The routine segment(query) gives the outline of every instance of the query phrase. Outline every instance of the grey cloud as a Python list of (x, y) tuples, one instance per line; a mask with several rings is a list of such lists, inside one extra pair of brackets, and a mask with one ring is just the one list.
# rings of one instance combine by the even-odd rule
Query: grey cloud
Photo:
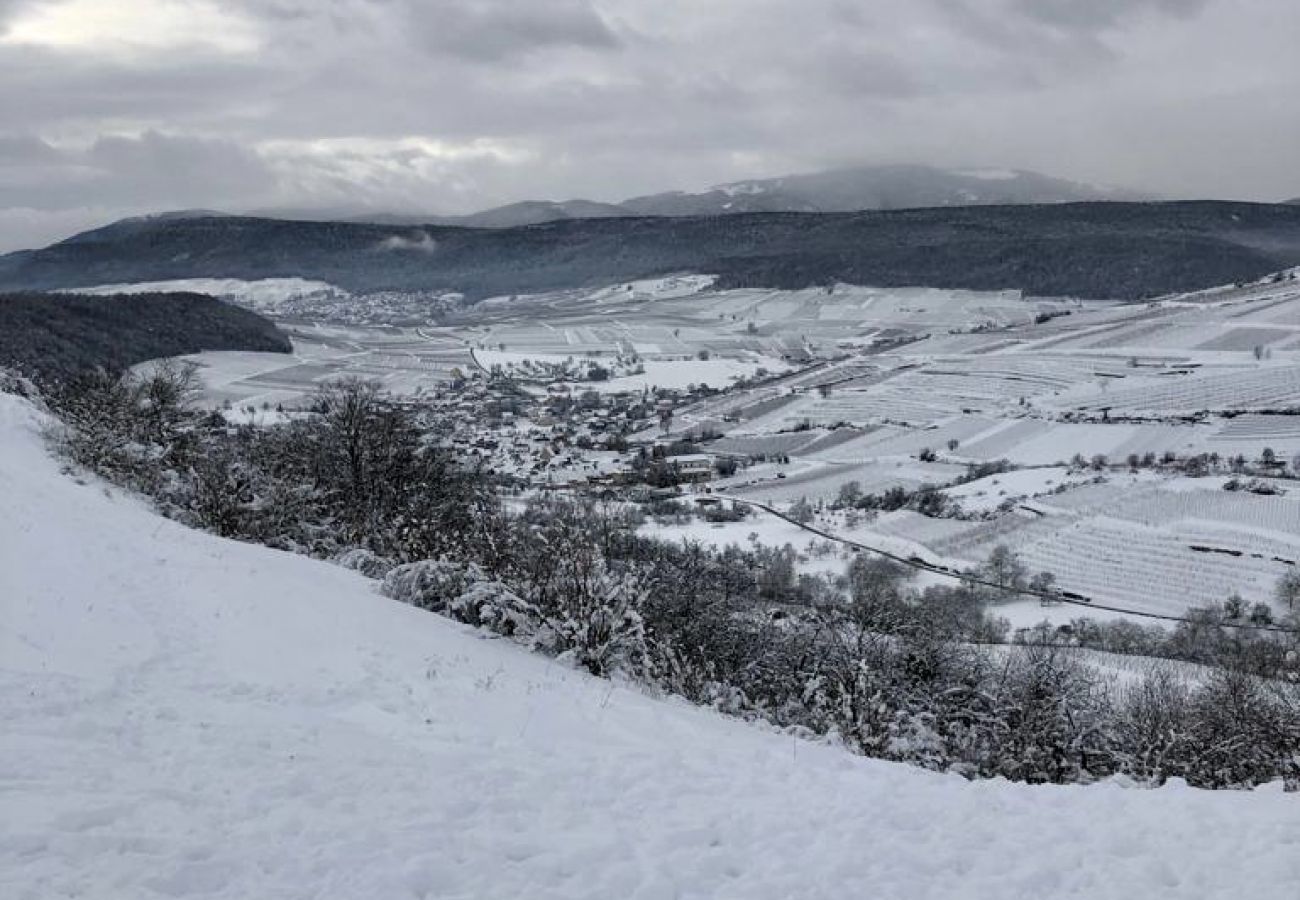
[(573, 47), (600, 50), (614, 49), (620, 45), (619, 39), (598, 12), (584, 0), (529, 0), (523, 3), (512, 0), (440, 0), (436, 2), (416, 1), (409, 8), (418, 39), (434, 52), (482, 62), (496, 62), (550, 48)]
[(57, 162), (62, 154), (54, 147), (40, 138), (29, 135), (0, 135), (0, 166), (25, 165), (47, 165)]
[(0, 0), (0, 34), (3, 34), (7, 24), (14, 15), (22, 8), (29, 5), (30, 0)]
[(1128, 17), (1149, 13), (1180, 17), (1192, 16), (1204, 9), (1209, 0), (1016, 0), (1016, 9), (1031, 19), (1064, 29), (1094, 32), (1115, 27)]
[(139, 181), (200, 184), (210, 191), (240, 191), (265, 189), (270, 181), (265, 165), (256, 155), (231, 142), (218, 139), (168, 135), (149, 130), (137, 138), (103, 137), (95, 141), (86, 153), (86, 163), (114, 178)]
[[(1300, 6), (1290, 0), (706, 0), (211, 0), (255, 25), (263, 54), (200, 53), (190, 46), (111, 55), (82, 48), (0, 45), (0, 222), (37, 221), (34, 233), (81, 220), (71, 210), (344, 205), (452, 214), (521, 199), (614, 199), (678, 187), (689, 189), (835, 164), (904, 162), (1025, 168), (1169, 193), (1266, 198), (1300, 194), (1291, 151), (1300, 114), (1300, 61), (1288, 36), (1300, 26)], [(509, 149), (506, 154), (464, 152), (477, 144)], [(1229, 165), (1234, 142), (1250, 165)]]
[(28, 47), (0, 47), (0, 122), (15, 123), (26, 132), (105, 131), (105, 123), (142, 123), (171, 130), (211, 122), (226, 128), (239, 121), (243, 110), (264, 100), (260, 94), (277, 75), (273, 66), (245, 61), (225, 62), (199, 58), (151, 59), (132, 64), (116, 60), (86, 59), (70, 52)]
[(846, 52), (826, 55), (820, 62), (821, 76), (828, 90), (850, 94), (861, 98), (900, 99), (914, 97), (925, 93), (925, 87), (908, 64), (888, 54)]
[(44, 246), (71, 235), (103, 224), (111, 219), (148, 211), (143, 208), (117, 207), (81, 207), (63, 210), (50, 210), (27, 207), (0, 207), (0, 252), (13, 249), (28, 249)]
[(951, 23), (969, 40), (971, 51), (978, 52), (981, 48), (993, 52), (988, 64), (1004, 83), (1036, 88), (1062, 77), (1068, 77), (1116, 60), (1116, 53), (1092, 30), (1066, 30), (1050, 26), (1041, 12), (1026, 13), (1024, 8), (1033, 0), (1013, 0), (1011, 5), (969, 0), (933, 0)]
[(274, 178), (268, 166), (257, 155), (229, 141), (169, 135), (151, 131), (136, 137), (101, 137), (85, 148), (59, 148), (18, 138), (12, 146), (20, 153), (42, 155), (26, 168), (6, 167), (11, 176), (0, 181), (0, 207), (23, 207), (55, 210), (76, 208), (91, 200), (102, 207), (111, 205), (159, 207), (226, 205), (221, 201), (246, 202), (262, 196), (274, 187)]

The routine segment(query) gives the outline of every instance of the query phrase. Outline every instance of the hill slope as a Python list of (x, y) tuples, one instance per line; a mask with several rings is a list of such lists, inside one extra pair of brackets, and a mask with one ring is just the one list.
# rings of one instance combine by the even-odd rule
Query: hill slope
[(1136, 299), (1255, 278), (1300, 263), (1300, 209), (1296, 206), (1200, 202), (1163, 204), (1099, 203), (930, 209), (859, 213), (778, 213), (696, 217), (575, 219), (507, 230), (268, 220), (243, 217), (135, 220), (84, 233), (44, 249), (0, 257), (0, 288), (46, 289), (206, 277), (248, 278), (299, 277), (329, 282), (358, 293), (382, 290), (460, 291), (472, 299), (604, 284), (686, 270), (719, 275), (721, 286), (809, 287), (839, 281), (883, 287), (912, 285), (989, 290), (1017, 288), (1035, 295)]
[(119, 370), (149, 359), (193, 353), (203, 350), (247, 350), (289, 353), (290, 341), (272, 323), (253, 312), (199, 294), (181, 293), (97, 296), (28, 293), (0, 294), (0, 366), (10, 366), (35, 375), (56, 376), (92, 368)]
[(1294, 799), (1271, 789), (1246, 794), (976, 783), (850, 756), (590, 678), (376, 595), (362, 577), (326, 564), (187, 530), (144, 509), (139, 502), (67, 479), (41, 447), (31, 406), (0, 394), (0, 579), (0, 771), (8, 776), (0, 832), (0, 894), (8, 898), (247, 897), (893, 897), (1284, 898), (1300, 890), (1300, 859), (1294, 853)]

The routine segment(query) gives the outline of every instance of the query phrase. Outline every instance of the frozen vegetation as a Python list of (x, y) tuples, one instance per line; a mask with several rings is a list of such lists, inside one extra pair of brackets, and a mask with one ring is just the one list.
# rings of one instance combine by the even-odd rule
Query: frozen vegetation
[[(349, 375), (378, 381), (388, 391), (436, 404), (456, 426), (456, 441), (494, 471), (533, 485), (587, 487), (628, 475), (643, 448), (681, 442), (681, 452), (711, 454), (721, 467), (712, 489), (785, 509), (805, 499), (827, 527), (874, 546), (901, 539), (949, 565), (972, 565), (1003, 544), (1054, 576), (1060, 588), (1104, 604), (1163, 614), (1224, 601), (1232, 593), (1284, 616), (1272, 585), (1300, 561), (1300, 491), (1293, 489), (1300, 446), (1300, 287), (1290, 270), (1253, 282), (1132, 305), (1026, 299), (1017, 293), (865, 288), (841, 284), (800, 291), (721, 289), (711, 277), (682, 275), (618, 283), (599, 288), (502, 297), (440, 328), (294, 322), (283, 324), (295, 343), (293, 356), (211, 353), (197, 356), (207, 401), (236, 421), (265, 421), (306, 404), (322, 383)], [(846, 524), (842, 492), (872, 497), (940, 487), (947, 501), (924, 512), (943, 528), (882, 518), (890, 509), (860, 508)], [(235, 301), (258, 307), (274, 286), (223, 284)]]
[(1084, 788), (978, 782), (850, 755), (838, 747), (726, 719), (622, 680), (608, 681), (375, 593), (373, 581), (334, 565), (190, 530), (92, 477), (69, 478), (39, 436), (48, 421), (27, 401), (0, 393), (0, 483), (7, 511), (0, 523), (0, 570), (6, 574), (0, 634), (0, 763), (12, 774), (0, 830), (0, 880), (8, 897), (248, 896), (839, 897), (849, 893), (970, 898), (1020, 896), (1290, 898), (1300, 886), (1300, 864), (1290, 847), (1294, 802), (1276, 783), (1248, 793), (1193, 790), (1176, 780), (1150, 792), (1121, 779)]
[[(24, 771), (0, 845), (15, 896), (412, 894), (423, 896), (713, 896), (840, 896), (847, 890), (915, 896), (1233, 896), (1290, 897), (1300, 880), (1284, 831), (1299, 770), (1300, 498), (1289, 371), (1300, 363), (1300, 293), (1285, 272), (1264, 281), (1137, 306), (1028, 301), (1018, 295), (833, 287), (804, 291), (721, 290), (710, 278), (681, 276), (489, 303), (472, 318), (440, 327), (281, 320), (293, 340), (293, 355), (207, 353), (126, 373), (87, 372), (35, 386), (0, 374), (0, 488), (16, 513), (1, 523), (6, 612), (0, 627), (7, 769)], [(56, 563), (75, 544), (81, 566)]]

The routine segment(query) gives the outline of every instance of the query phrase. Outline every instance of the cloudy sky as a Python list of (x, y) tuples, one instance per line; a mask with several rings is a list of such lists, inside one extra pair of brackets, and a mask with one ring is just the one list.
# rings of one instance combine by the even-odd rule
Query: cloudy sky
[(119, 216), (173, 208), (318, 207), (456, 213), (527, 198), (615, 200), (642, 193), (857, 163), (917, 162), (941, 165), (1015, 167), (1164, 194), (1274, 200), (1300, 194), (1300, 6), (1295, 0), (0, 0), (0, 250), (38, 245)]

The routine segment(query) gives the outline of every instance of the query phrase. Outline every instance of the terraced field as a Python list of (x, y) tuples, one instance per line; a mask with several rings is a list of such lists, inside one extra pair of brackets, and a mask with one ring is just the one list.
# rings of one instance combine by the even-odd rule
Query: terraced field
[(1072, 405), (1066, 400), (1061, 401), (1078, 409), (1099, 411), (1107, 408), (1113, 414), (1124, 412), (1178, 415), (1214, 410), (1235, 411), (1300, 408), (1300, 365), (1263, 365), (1238, 371), (1185, 375), (1173, 374), (1163, 378), (1144, 378), (1142, 384), (1130, 387), (1118, 386), (1105, 392), (1097, 392)]
[(1248, 602), (1270, 602), (1275, 582), (1289, 567), (1273, 560), (1200, 552), (1191, 548), (1187, 539), (1165, 529), (1142, 526), (1116, 519), (1092, 517), (1020, 546), (1018, 552), (1031, 570), (1053, 572), (1060, 587), (1097, 600), (1165, 614), (1180, 615), (1189, 607), (1222, 601), (1235, 592)]

